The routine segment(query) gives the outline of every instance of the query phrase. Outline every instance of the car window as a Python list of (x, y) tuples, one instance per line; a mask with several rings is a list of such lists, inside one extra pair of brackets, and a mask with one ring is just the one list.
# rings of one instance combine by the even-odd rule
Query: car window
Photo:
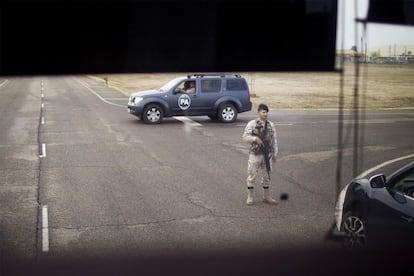
[(216, 92), (220, 92), (221, 88), (221, 79), (207, 79), (201, 81), (201, 90), (203, 93)]
[[(196, 82), (193, 80), (189, 80), (191, 81), (184, 81), (180, 83), (180, 84), (176, 86), (174, 90), (175, 92), (190, 93), (195, 93), (196, 89)], [(193, 87), (191, 87), (191, 84), (193, 84)]]
[(414, 197), (414, 170), (410, 170), (412, 171), (409, 171), (397, 179), (393, 187), (394, 190), (401, 192), (407, 195), (407, 196)]
[(247, 86), (246, 82), (242, 79), (233, 79), (235, 80), (229, 79), (227, 82), (226, 89), (231, 91), (238, 90), (247, 90)]

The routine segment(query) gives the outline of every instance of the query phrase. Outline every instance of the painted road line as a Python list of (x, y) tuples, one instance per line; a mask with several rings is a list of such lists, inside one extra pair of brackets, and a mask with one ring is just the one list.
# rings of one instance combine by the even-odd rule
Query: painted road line
[(43, 143), (42, 146), (42, 152), (40, 156), (38, 157), (42, 158), (45, 158), (46, 156), (46, 144)]
[(196, 122), (187, 117), (181, 116), (174, 116), (173, 118), (180, 121), (189, 126), (195, 127), (198, 126), (202, 126), (202, 124)]
[(0, 82), (0, 87), (1, 87), (7, 83), (8, 82), (7, 78), (6, 80), (1, 83)]
[(111, 105), (125, 108), (126, 106), (124, 105), (116, 104), (109, 101), (101, 96), (87, 85), (87, 84), (80, 80), (76, 79), (76, 81), (86, 88), (88, 90), (102, 101), (106, 103)]
[(107, 100), (126, 100), (127, 102), (128, 98), (129, 97), (125, 97), (123, 98), (104, 98)]
[(383, 167), (395, 162), (401, 161), (405, 159), (412, 158), (414, 158), (414, 154), (409, 154), (411, 155), (404, 156), (394, 159), (387, 161), (364, 172), (355, 178), (364, 178), (369, 174)]
[(44, 117), (41, 117), (41, 124), (44, 125), (45, 124), (45, 120)]
[(48, 217), (48, 210), (47, 205), (46, 205), (42, 207), (42, 252), (48, 252), (49, 250), (49, 236)]

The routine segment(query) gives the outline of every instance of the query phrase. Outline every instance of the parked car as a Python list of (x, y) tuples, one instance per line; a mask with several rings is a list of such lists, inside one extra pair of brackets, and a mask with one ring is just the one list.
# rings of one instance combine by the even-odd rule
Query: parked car
[(206, 115), (213, 119), (217, 119), (222, 122), (229, 123), (234, 122), (237, 118), (238, 113), (250, 111), (252, 107), (249, 88), (246, 79), (239, 75), (217, 74), (195, 74), (177, 78), (170, 81), (159, 89), (155, 90), (143, 91), (132, 94), (129, 99), (128, 106), (128, 112), (140, 118), (146, 123), (153, 124), (160, 123), (164, 117), (181, 116), (201, 116)]
[(342, 242), (344, 246), (352, 248), (387, 248), (391, 247), (398, 248), (414, 248), (414, 161), (397, 170), (387, 177), (383, 174), (375, 175), (368, 179), (365, 178), (352, 180), (339, 194), (335, 209), (335, 222), (332, 228), (329, 232), (328, 237), (333, 240)]

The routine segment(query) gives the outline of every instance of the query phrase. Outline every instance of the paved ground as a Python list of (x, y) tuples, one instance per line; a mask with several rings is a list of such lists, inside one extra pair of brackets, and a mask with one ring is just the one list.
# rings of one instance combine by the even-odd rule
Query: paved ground
[[(279, 249), (283, 252), (316, 248), (330, 248), (322, 238), (332, 221), (335, 199), (339, 188), (336, 182), (338, 111), (271, 111), (270, 119), (277, 123), (280, 151), (278, 162), (272, 176), (274, 185), (270, 188), (273, 195), (288, 194), (290, 198), (275, 207), (260, 203), (260, 187), (255, 195), (258, 203), (251, 207), (245, 206), (245, 186), (247, 147), (240, 139), (245, 123), (256, 116), (254, 112), (241, 114), (237, 122), (228, 125), (212, 122), (206, 117), (192, 117), (197, 126), (171, 118), (156, 126), (146, 125), (126, 112), (126, 96), (87, 77), (69, 77), (15, 78), (0, 81), (1, 86), (0, 179), (1, 256), (3, 261), (17, 258), (46, 260), (57, 257), (100, 257), (129, 254), (215, 252), (216, 250), (241, 252)], [(408, 109), (387, 111), (369, 111), (359, 129), (364, 133), (363, 146), (357, 152), (353, 148), (353, 114), (348, 112), (344, 116), (344, 146), (341, 170), (341, 187), (353, 176), (387, 160), (412, 154), (412, 132), (414, 121), (414, 113)], [(359, 156), (356, 172), (352, 161), (358, 152)]]

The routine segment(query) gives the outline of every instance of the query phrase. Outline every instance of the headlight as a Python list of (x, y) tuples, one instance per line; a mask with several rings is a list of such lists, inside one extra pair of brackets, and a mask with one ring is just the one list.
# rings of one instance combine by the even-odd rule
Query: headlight
[(141, 97), (135, 97), (131, 96), (129, 102), (131, 103), (129, 104), (136, 105), (141, 101), (144, 99)]
[(135, 97), (134, 102), (134, 104), (138, 104), (139, 102), (143, 100), (143, 98), (141, 97)]

